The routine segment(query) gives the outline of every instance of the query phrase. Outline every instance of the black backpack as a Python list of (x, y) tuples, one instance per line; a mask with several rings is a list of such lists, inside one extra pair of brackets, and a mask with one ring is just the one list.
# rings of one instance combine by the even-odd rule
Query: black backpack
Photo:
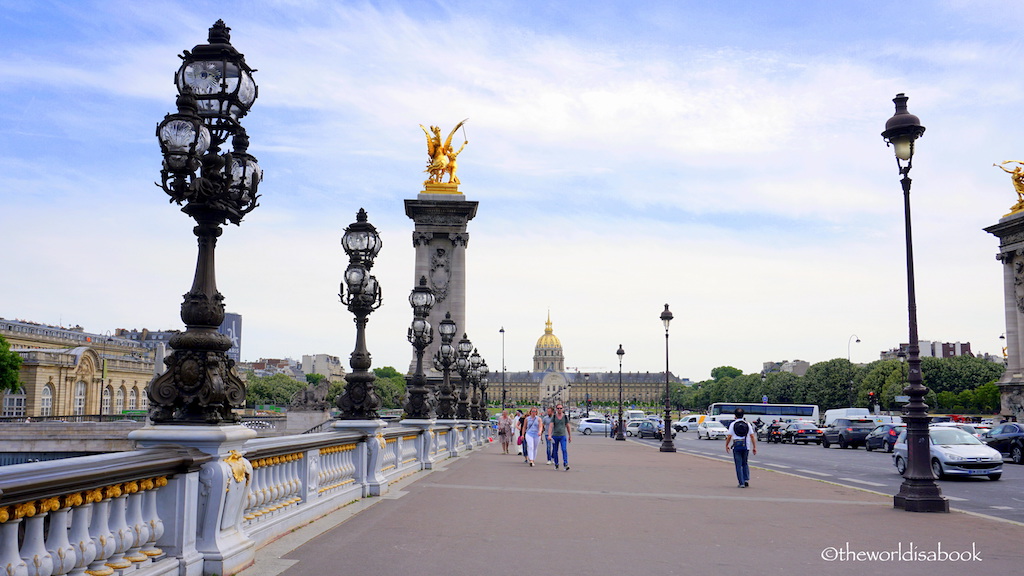
[(745, 440), (748, 435), (750, 430), (748, 424), (743, 420), (737, 420), (733, 427), (736, 436)]

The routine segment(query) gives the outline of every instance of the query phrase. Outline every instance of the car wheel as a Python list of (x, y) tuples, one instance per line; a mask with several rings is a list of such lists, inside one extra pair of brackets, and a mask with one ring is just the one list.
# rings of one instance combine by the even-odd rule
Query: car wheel
[(893, 446), (895, 445), (888, 443), (886, 443), (886, 452), (888, 453), (892, 453), (893, 451)]
[(829, 440), (827, 438), (823, 438), (822, 442), (822, 446), (827, 449), (828, 448), (829, 448), (831, 444)]
[(592, 429), (590, 428), (586, 428), (581, 432), (585, 435), (589, 435), (592, 433)]
[(869, 443), (865, 443), (865, 450), (869, 452), (874, 450), (871, 444)]
[(942, 468), (940, 463), (937, 459), (933, 459), (931, 463), (931, 468), (933, 475), (935, 479), (941, 479), (943, 476)]
[(1017, 445), (1012, 447), (1010, 453), (1010, 458), (1014, 463), (1019, 465), (1024, 463), (1024, 453), (1021, 446)]
[(997, 473), (995, 474), (991, 474), (988, 476), (990, 480), (995, 481), (997, 481), (1001, 479), (1002, 474), (1001, 473)]
[(686, 426), (682, 426), (681, 429), (681, 431), (685, 433), (686, 432), (688, 431), (688, 427)]
[(845, 438), (841, 436), (840, 435), (838, 444), (840, 449), (846, 449), (849, 445), (845, 439)]
[(895, 465), (897, 472), (901, 475), (905, 474), (907, 466), (905, 460), (901, 457), (897, 456), (895, 460)]

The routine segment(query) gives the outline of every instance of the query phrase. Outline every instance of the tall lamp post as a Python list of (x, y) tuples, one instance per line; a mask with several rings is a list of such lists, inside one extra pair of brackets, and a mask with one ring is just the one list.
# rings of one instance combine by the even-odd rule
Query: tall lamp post
[(887, 122), (882, 137), (894, 148), (904, 196), (908, 297), (908, 318), (909, 330), (907, 386), (903, 393), (909, 397), (909, 402), (906, 406), (908, 464), (899, 493), (894, 498), (894, 507), (916, 512), (948, 512), (949, 506), (934, 479), (930, 465), (930, 442), (928, 426), (930, 420), (924, 398), (928, 390), (922, 383), (921, 365), (918, 334), (911, 226), (910, 196), (911, 184), (909, 173), (911, 168), (915, 141), (925, 130), (916, 116), (909, 113), (907, 107), (907, 97), (902, 92), (893, 99), (896, 108), (895, 113)]
[(469, 408), (470, 419), (479, 419), (479, 402), (480, 398), (478, 392), (479, 388), (480, 368), (482, 362), (482, 358), (475, 347), (469, 358), (470, 365), (469, 374), (469, 381), (472, 387)]
[(586, 416), (589, 417), (591, 409), (591, 398), (589, 392), (589, 373), (584, 373), (585, 387), (585, 396)]
[(507, 394), (505, 380), (505, 373), (506, 369), (505, 362), (505, 331), (502, 326), (499, 331), (502, 339), (502, 368), (501, 370), (502, 384), (501, 407), (503, 411), (506, 407), (506, 402)]
[(625, 441), (623, 426), (623, 397), (622, 374), (622, 364), (624, 353), (621, 343), (616, 353), (619, 361), (618, 404), (618, 413), (617, 430), (615, 439), (618, 441)]
[(665, 357), (666, 361), (665, 378), (665, 413), (663, 437), (660, 452), (676, 452), (676, 448), (672, 437), (670, 395), (669, 372), (669, 325), (674, 316), (669, 309), (669, 305), (665, 304), (664, 310), (661, 314), (660, 317), (665, 329), (665, 349), (666, 353)]
[(480, 401), (478, 411), (478, 419), (484, 421), (489, 420), (487, 396), (486, 392), (488, 384), (489, 367), (488, 367), (485, 359), (482, 359), (478, 371), (478, 375), (480, 391)]
[(463, 337), (459, 342), (457, 346), (456, 364), (456, 369), (460, 375), (460, 388), (456, 414), (457, 419), (470, 419), (468, 390), (470, 365), (469, 359), (474, 347), (465, 332)]
[(848, 362), (850, 365), (851, 374), (849, 384), (849, 406), (853, 407), (856, 400), (854, 385), (854, 372), (851, 357), (851, 347), (855, 340), (856, 344), (862, 342), (857, 335), (853, 333), (848, 340)]
[(452, 343), (457, 328), (455, 322), (451, 319), (450, 312), (446, 312), (445, 319), (439, 323), (438, 330), (441, 337), (441, 343), (434, 357), (434, 365), (436, 369), (442, 372), (443, 379), (439, 392), (437, 413), (440, 419), (453, 419), (455, 415), (455, 400), (450, 379), (450, 370), (456, 359), (456, 351)]
[(404, 407), (407, 418), (431, 420), (436, 418), (435, 407), (436, 403), (433, 391), (427, 384), (426, 376), (423, 370), (423, 357), (426, 349), (433, 341), (433, 330), (427, 319), (431, 309), (435, 302), (435, 296), (433, 292), (427, 285), (425, 276), (421, 276), (418, 286), (414, 287), (409, 297), (409, 301), (414, 311), (414, 318), (408, 330), (407, 339), (414, 346), (416, 361), (415, 370), (408, 393), (408, 400)]
[[(226, 353), (231, 347), (231, 338), (216, 331), (225, 318), (223, 296), (216, 288), (214, 251), (224, 223), (240, 224), (243, 217), (258, 206), (257, 188), (263, 174), (254, 157), (247, 153), (249, 141), (240, 121), (257, 98), (257, 87), (245, 59), (230, 43), (230, 29), (220, 19), (209, 29), (208, 44), (198, 45), (181, 56), (183, 63), (175, 75), (178, 113), (168, 114), (155, 130), (164, 156), (160, 186), (197, 224), (193, 230), (198, 240), (198, 255), (193, 284), (181, 306), (181, 316), (187, 330), (170, 338), (171, 353), (165, 361), (168, 369), (148, 386), (149, 418), (156, 424), (193, 424), (214, 425), (238, 423), (239, 417), (231, 409), (244, 407), (245, 386)], [(232, 151), (221, 154), (220, 147), (230, 140)]]
[(375, 258), (381, 247), (381, 241), (375, 227), (368, 222), (365, 210), (361, 208), (357, 214), (357, 220), (346, 228), (341, 243), (350, 260), (341, 289), (341, 300), (355, 316), (356, 332), (355, 348), (350, 357), (351, 372), (345, 376), (346, 387), (335, 401), (341, 412), (340, 419), (345, 420), (377, 420), (381, 402), (372, 385), (376, 378), (371, 369), (371, 356), (366, 346), (365, 331), (369, 314), (381, 305), (382, 297), (380, 287), (375, 277), (369, 273)]

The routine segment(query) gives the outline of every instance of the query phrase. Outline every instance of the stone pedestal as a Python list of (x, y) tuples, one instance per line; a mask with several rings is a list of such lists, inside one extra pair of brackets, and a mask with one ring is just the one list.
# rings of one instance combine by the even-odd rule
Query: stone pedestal
[(1024, 357), (1024, 212), (1007, 214), (998, 223), (984, 229), (1000, 239), (999, 253), (996, 257), (1003, 265), (1004, 307), (1006, 329), (1005, 333), (1006, 341), (1007, 366), (1003, 376), (998, 383), (1001, 391), (1001, 416), (1012, 417), (1020, 422), (1024, 416), (1024, 370), (1022, 370), (1022, 357)]
[(335, 430), (345, 432), (358, 432), (367, 435), (366, 445), (367, 453), (365, 477), (356, 479), (363, 482), (364, 488), (363, 497), (372, 496), (379, 496), (386, 492), (388, 484), (382, 472), (382, 454), (386, 443), (382, 433), (387, 425), (385, 421), (378, 419), (371, 420), (340, 420), (335, 422), (330, 426)]
[(196, 535), (195, 548), (203, 557), (202, 574), (236, 574), (254, 562), (255, 542), (246, 535), (241, 526), (242, 516), (248, 498), (248, 488), (252, 478), (252, 466), (244, 457), (244, 443), (256, 436), (256, 432), (240, 425), (198, 426), (168, 425), (155, 425), (131, 432), (128, 437), (141, 448), (152, 448), (169, 445), (192, 447), (212, 456), (213, 460), (203, 465), (196, 478), (182, 481), (198, 481), (198, 501), (195, 509)]
[[(422, 277), (426, 277), (428, 286), (435, 293), (436, 301), (427, 319), (435, 330), (449, 311), (457, 327), (457, 338), (467, 331), (465, 323), (466, 283), (466, 264), (465, 253), (469, 238), (467, 230), (468, 223), (476, 214), (478, 202), (465, 200), (465, 196), (453, 184), (428, 184), (415, 200), (405, 200), (406, 215), (416, 222), (412, 239), (416, 253), (412, 286)], [(433, 358), (441, 343), (439, 338), (435, 338), (424, 354), (425, 359)], [(430, 368), (427, 372), (429, 380), (433, 383), (440, 382), (440, 373)], [(409, 373), (413, 373), (415, 365), (415, 354), (412, 356)]]
[(417, 450), (423, 469), (433, 469), (433, 465), (436, 460), (434, 456), (435, 446), (435, 442), (434, 431), (437, 426), (437, 421), (434, 419), (406, 419), (399, 422), (401, 426), (420, 429), (422, 432)]

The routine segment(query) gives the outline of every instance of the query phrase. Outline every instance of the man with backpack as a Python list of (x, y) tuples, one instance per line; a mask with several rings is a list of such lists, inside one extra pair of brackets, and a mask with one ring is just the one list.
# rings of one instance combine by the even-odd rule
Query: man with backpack
[(745, 488), (749, 486), (749, 480), (750, 476), (748, 462), (748, 456), (751, 451), (756, 456), (756, 436), (752, 427), (743, 419), (744, 413), (743, 408), (737, 408), (734, 413), (735, 419), (729, 426), (726, 438), (725, 449), (728, 454), (731, 444), (739, 488)]

